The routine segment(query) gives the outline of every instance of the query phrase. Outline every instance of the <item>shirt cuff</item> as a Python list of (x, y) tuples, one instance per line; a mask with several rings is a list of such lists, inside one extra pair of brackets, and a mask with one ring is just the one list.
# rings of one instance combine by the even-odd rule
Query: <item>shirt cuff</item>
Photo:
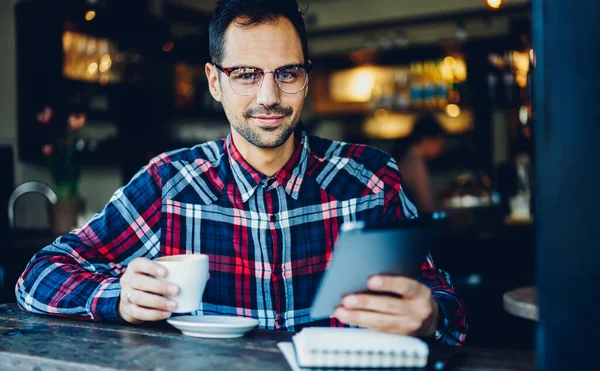
[(120, 279), (115, 277), (111, 277), (105, 279), (98, 287), (92, 296), (88, 305), (92, 319), (95, 321), (111, 323), (127, 323), (120, 316), (118, 312), (121, 290)]
[(444, 307), (439, 299), (434, 296), (434, 299), (438, 305), (438, 319), (435, 331), (434, 332), (433, 336), (435, 340), (439, 340), (443, 338), (445, 331), (447, 328), (447, 323), (446, 314), (444, 310)]
[(454, 318), (452, 314), (457, 312), (457, 309), (460, 308), (460, 303), (455, 297), (441, 293), (433, 293), (433, 299), (438, 303), (439, 313), (438, 325), (433, 335), (434, 338), (441, 343), (455, 346), (459, 346), (463, 344), (466, 336), (466, 322), (464, 329), (460, 329), (457, 323), (458, 318)]

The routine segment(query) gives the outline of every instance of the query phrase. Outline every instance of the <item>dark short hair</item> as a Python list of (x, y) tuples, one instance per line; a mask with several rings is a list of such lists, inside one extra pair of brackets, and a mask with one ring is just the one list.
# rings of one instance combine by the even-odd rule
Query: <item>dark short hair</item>
[[(230, 24), (234, 21), (239, 25), (244, 26), (252, 26), (258, 24), (273, 22), (279, 17), (285, 17), (292, 23), (300, 39), (302, 46), (305, 61), (309, 59), (307, 37), (304, 21), (296, 0), (219, 0), (209, 26), (209, 50), (211, 62), (220, 64), (224, 57), (225, 32)], [(238, 18), (244, 18), (242, 21)]]
[(413, 128), (410, 139), (412, 143), (418, 142), (424, 138), (436, 138), (445, 135), (445, 131), (444, 130), (437, 119), (433, 115), (425, 114), (418, 117), (415, 122)]

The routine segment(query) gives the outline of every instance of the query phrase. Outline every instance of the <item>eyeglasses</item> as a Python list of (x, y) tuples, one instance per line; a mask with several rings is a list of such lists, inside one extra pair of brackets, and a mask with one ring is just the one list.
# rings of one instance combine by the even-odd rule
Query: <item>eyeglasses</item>
[(265, 74), (272, 73), (279, 89), (286, 94), (296, 94), (305, 89), (308, 79), (308, 73), (312, 67), (310, 61), (304, 64), (296, 64), (279, 67), (273, 70), (265, 70), (254, 67), (235, 67), (225, 68), (213, 63), (215, 67), (228, 76), (231, 89), (236, 93), (243, 96), (249, 96), (255, 94), (260, 88), (264, 79)]

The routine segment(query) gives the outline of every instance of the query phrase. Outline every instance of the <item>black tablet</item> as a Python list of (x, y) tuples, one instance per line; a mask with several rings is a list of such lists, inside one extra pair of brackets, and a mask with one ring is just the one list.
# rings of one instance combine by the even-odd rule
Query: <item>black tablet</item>
[(345, 295), (362, 292), (368, 292), (367, 281), (370, 276), (379, 274), (388, 275), (399, 275), (413, 278), (419, 276), (421, 266), (424, 261), (435, 234), (432, 222), (415, 219), (379, 224), (371, 224), (360, 221), (356, 222), (344, 223), (341, 228), (330, 265), (323, 277), (311, 308), (311, 317), (315, 319), (330, 317)]

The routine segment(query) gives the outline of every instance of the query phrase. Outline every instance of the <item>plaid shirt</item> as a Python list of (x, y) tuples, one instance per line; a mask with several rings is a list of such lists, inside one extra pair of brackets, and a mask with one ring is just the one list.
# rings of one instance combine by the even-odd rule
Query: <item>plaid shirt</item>
[[(81, 228), (59, 238), (34, 256), (16, 285), (17, 303), (26, 311), (104, 321), (121, 321), (118, 312), (121, 278), (131, 260), (141, 257), (152, 259), (165, 255), (203, 253), (209, 256), (211, 277), (206, 286), (202, 306), (196, 313), (248, 316), (259, 319), (261, 328), (297, 331), (307, 325), (341, 326), (335, 318), (315, 322), (310, 318), (309, 310), (322, 276), (330, 261), (341, 223), (354, 220), (381, 221), (416, 217), (416, 210), (402, 191), (400, 174), (393, 158), (378, 150), (365, 146), (331, 141), (298, 132), (298, 144), (289, 162), (273, 176), (268, 177), (253, 169), (242, 157), (230, 137), (160, 155), (154, 159), (125, 186), (117, 191), (103, 210)], [(429, 255), (422, 265), (421, 281), (429, 286), (441, 310), (441, 318), (437, 334), (443, 343), (460, 344), (465, 340), (466, 323), (464, 306), (454, 291), (448, 274), (436, 267)]]

